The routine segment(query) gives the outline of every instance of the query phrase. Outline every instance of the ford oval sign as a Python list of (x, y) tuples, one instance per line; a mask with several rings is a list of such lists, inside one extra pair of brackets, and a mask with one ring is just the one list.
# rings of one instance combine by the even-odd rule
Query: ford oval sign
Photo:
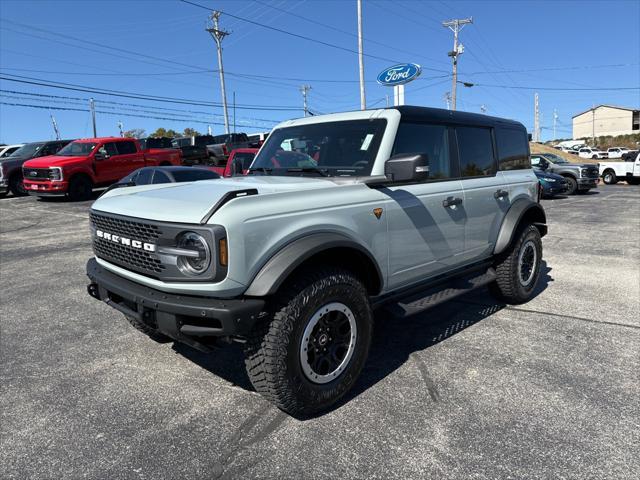
[(401, 64), (390, 67), (382, 71), (377, 78), (378, 83), (385, 86), (393, 86), (407, 83), (418, 77), (421, 73), (421, 69), (420, 65), (409, 63)]

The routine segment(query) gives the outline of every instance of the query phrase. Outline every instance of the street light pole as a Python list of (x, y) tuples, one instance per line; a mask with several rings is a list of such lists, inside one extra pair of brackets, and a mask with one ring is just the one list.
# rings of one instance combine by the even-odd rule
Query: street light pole
[(222, 55), (222, 40), (231, 33), (219, 29), (219, 18), (222, 12), (214, 10), (210, 16), (211, 25), (205, 30), (210, 33), (216, 44), (218, 57), (218, 67), (220, 80), (223, 109), (225, 131), (226, 135), (230, 133), (229, 128), (229, 121), (227, 105), (225, 82)]
[(360, 96), (361, 110), (365, 110), (366, 108), (365, 83), (364, 85), (364, 71), (363, 48), (362, 23), (362, 0), (357, 0), (358, 31), (358, 48), (359, 70)]

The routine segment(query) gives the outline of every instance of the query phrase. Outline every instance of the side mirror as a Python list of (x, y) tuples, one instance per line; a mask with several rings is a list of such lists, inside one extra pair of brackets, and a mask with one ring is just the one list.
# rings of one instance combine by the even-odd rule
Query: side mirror
[(429, 177), (429, 162), (426, 154), (399, 154), (392, 157), (385, 163), (385, 176), (393, 182), (403, 183), (406, 182), (419, 182), (425, 180)]

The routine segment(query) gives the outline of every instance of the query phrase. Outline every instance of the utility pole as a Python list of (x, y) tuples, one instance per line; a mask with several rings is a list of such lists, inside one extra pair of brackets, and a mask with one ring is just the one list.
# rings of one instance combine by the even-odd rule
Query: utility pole
[(229, 122), (227, 106), (225, 83), (222, 55), (222, 40), (231, 33), (219, 29), (219, 18), (222, 12), (214, 10), (210, 16), (210, 23), (206, 31), (210, 33), (216, 44), (218, 57), (218, 65), (220, 80), (224, 119), (225, 133), (229, 135)]
[(118, 126), (120, 134), (120, 137), (124, 137), (123, 126), (123, 125), (122, 121), (118, 121)]
[(363, 48), (362, 23), (362, 0), (357, 0), (358, 31), (358, 47), (359, 69), (360, 95), (361, 110), (365, 110), (366, 108), (365, 83), (364, 85), (364, 71)]
[(302, 85), (300, 88), (300, 92), (302, 93), (303, 97), (303, 102), (304, 116), (307, 117), (309, 112), (308, 109), (308, 105), (307, 100), (308, 92), (311, 88), (311, 86), (307, 85)]
[(454, 42), (452, 51), (448, 52), (448, 56), (452, 57), (453, 65), (452, 92), (452, 97), (451, 101), (452, 105), (452, 110), (456, 110), (457, 79), (457, 70), (458, 56), (464, 52), (464, 48), (463, 45), (458, 43), (458, 36), (460, 31), (464, 26), (464, 25), (473, 23), (472, 17), (464, 19), (456, 19), (448, 21), (442, 23), (443, 26), (450, 29), (454, 34)]
[(446, 92), (443, 97), (446, 103), (447, 110), (450, 110), (451, 95), (450, 92)]
[(60, 135), (57, 123), (55, 117), (52, 115), (54, 114), (50, 114), (51, 119), (54, 131), (56, 136), (56, 140), (60, 140)]
[(557, 114), (557, 110), (555, 109), (554, 108), (553, 117), (553, 140), (556, 140), (557, 136), (556, 135), (556, 128), (558, 116)]
[(540, 123), (539, 122), (539, 98), (538, 93), (534, 93), (534, 123), (533, 142), (539, 142)]
[(592, 146), (594, 146), (596, 145), (595, 140), (595, 107), (596, 106), (592, 105)]
[(236, 94), (234, 90), (233, 93), (233, 133), (236, 133)]
[(95, 109), (95, 103), (93, 98), (89, 98), (89, 104), (92, 118), (93, 132), (93, 138), (97, 138), (96, 118)]

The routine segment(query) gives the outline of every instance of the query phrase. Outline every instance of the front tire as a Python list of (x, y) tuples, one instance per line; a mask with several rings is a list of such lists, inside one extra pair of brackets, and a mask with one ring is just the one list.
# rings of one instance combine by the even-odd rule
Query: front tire
[(78, 176), (72, 178), (69, 184), (68, 191), (68, 196), (71, 201), (83, 201), (91, 199), (93, 185), (90, 179), (84, 176)]
[(24, 186), (23, 177), (20, 175), (15, 175), (10, 178), (9, 184), (9, 188), (13, 195), (13, 196), (17, 197), (26, 196), (28, 193)]
[(361, 282), (351, 273), (343, 269), (329, 267), (302, 271), (283, 286), (273, 302), (268, 316), (255, 326), (245, 345), (245, 363), (248, 375), (255, 389), (282, 410), (294, 416), (308, 416), (330, 407), (353, 386), (365, 363), (370, 346), (373, 324), (373, 318), (367, 292)]
[(572, 177), (569, 176), (565, 177), (565, 178), (567, 182), (567, 188), (568, 186), (566, 193), (567, 195), (571, 195), (575, 194), (578, 188), (578, 184), (576, 179)]
[(612, 185), (617, 183), (617, 177), (614, 171), (612, 170), (608, 170), (604, 172), (603, 176), (603, 180), (605, 184)]
[(490, 284), (490, 291), (497, 298), (509, 304), (519, 304), (527, 302), (532, 296), (539, 278), (542, 255), (542, 244), (539, 230), (534, 225), (528, 225), (521, 229), (516, 239), (506, 252), (499, 257), (494, 266), (497, 277), (494, 283)]

